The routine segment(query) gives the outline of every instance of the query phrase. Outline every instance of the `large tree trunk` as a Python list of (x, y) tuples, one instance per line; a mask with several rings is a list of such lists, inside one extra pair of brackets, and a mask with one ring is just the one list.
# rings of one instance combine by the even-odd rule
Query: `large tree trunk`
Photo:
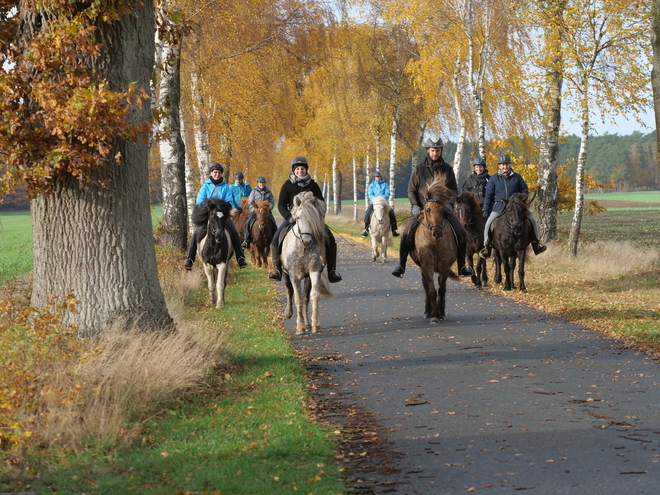
[(543, 124), (539, 154), (536, 207), (540, 241), (545, 242), (556, 239), (557, 229), (557, 217), (559, 201), (559, 196), (557, 170), (559, 151), (559, 135), (561, 120), (561, 110), (563, 75), (563, 58), (561, 54), (561, 41), (562, 19), (566, 0), (558, 0), (549, 4), (551, 9), (548, 14), (555, 20), (545, 34), (546, 46), (552, 47), (555, 53), (549, 73), (545, 93), (545, 99), (543, 107)]
[(353, 184), (353, 192), (354, 192), (353, 196), (354, 201), (353, 216), (353, 220), (357, 222), (358, 218), (358, 203), (357, 180), (357, 172), (356, 159), (357, 158), (353, 157), (352, 162)]
[[(200, 74), (195, 55), (190, 56), (191, 65), (190, 72), (191, 95), (195, 149), (199, 174), (197, 178), (202, 182), (208, 175), (208, 168), (211, 163), (211, 152), (207, 129), (204, 98), (199, 84)], [(194, 32), (192, 34), (192, 46), (198, 46), (199, 42), (198, 38)], [(229, 175), (224, 176), (229, 178)]]
[(452, 80), (452, 89), (457, 117), (459, 124), (459, 132), (456, 151), (454, 155), (453, 164), (453, 168), (455, 176), (458, 180), (460, 172), (460, 168), (464, 145), (466, 140), (467, 128), (463, 111), (462, 102), (462, 98), (459, 81), (459, 60), (457, 56), (455, 63), (455, 68)]
[(370, 182), (370, 173), (371, 175), (370, 166), (370, 157), (368, 152), (367, 152), (365, 160), (365, 189), (364, 193), (365, 203), (365, 208), (368, 207), (369, 202), (368, 193), (368, 189)]
[(584, 206), (584, 185), (585, 187), (584, 175), (590, 126), (588, 95), (588, 88), (586, 83), (582, 89), (581, 116), (581, 127), (582, 131), (580, 147), (577, 164), (575, 184), (575, 205), (573, 218), (569, 237), (568, 248), (569, 256), (575, 257), (577, 254), (578, 243)]
[(391, 208), (394, 208), (395, 200), (395, 172), (397, 148), (398, 120), (399, 116), (397, 107), (395, 108), (390, 136), (390, 156), (389, 179), (390, 191), (389, 204)]
[(660, 171), (660, 0), (652, 0), (652, 42), (653, 54), (652, 83), (655, 116), (656, 128), (656, 154), (658, 170)]
[(337, 163), (336, 154), (333, 158), (332, 167), (332, 184), (333, 202), (334, 214), (337, 215), (341, 213), (341, 206), (340, 202), (338, 182)]
[[(157, 104), (161, 114), (160, 130), (167, 134), (159, 142), (161, 169), (162, 204), (163, 210), (161, 222), (161, 238), (167, 243), (177, 248), (185, 250), (187, 246), (187, 222), (185, 172), (185, 147), (181, 136), (180, 119), (180, 78), (181, 44), (175, 35), (160, 38), (158, 42), (161, 45), (159, 51), (161, 57), (158, 73), (159, 79)], [(161, 2), (157, 13), (162, 19), (162, 24), (166, 26), (169, 21), (163, 18), (167, 13), (163, 10), (167, 8), (167, 2)]]
[[(121, 321), (128, 325), (136, 324), (143, 328), (157, 328), (171, 323), (158, 278), (153, 240), (147, 176), (148, 146), (142, 142), (133, 143), (123, 139), (116, 139), (105, 169), (96, 173), (95, 178), (107, 182), (106, 188), (87, 183), (83, 186), (73, 177), (57, 181), (53, 194), (38, 196), (32, 204), (34, 259), (32, 304), (37, 307), (48, 307), (52, 295), (61, 300), (71, 293), (78, 299), (77, 312), (64, 314), (64, 324), (77, 324), (81, 336), (87, 337), (103, 332), (109, 324)], [(131, 81), (148, 91), (154, 60), (154, 11), (152, 0), (144, 0), (144, 7), (116, 22), (99, 25), (98, 36), (103, 45), (94, 65), (99, 74), (106, 78), (114, 91), (125, 91)], [(23, 32), (30, 32), (40, 27), (40, 19), (24, 12), (22, 6), (20, 12), (23, 22), (29, 24)], [(147, 105), (132, 115), (133, 122), (150, 120), (151, 109)]]
[[(181, 135), (184, 142), (185, 152), (185, 180), (186, 196), (187, 212), (192, 212), (193, 209), (196, 203), (196, 195), (194, 179), (194, 173), (192, 165), (192, 159), (190, 155), (190, 147), (185, 143), (189, 143), (189, 136), (187, 133), (187, 125), (185, 125), (185, 119), (181, 119)], [(193, 235), (195, 227), (191, 220), (188, 223), (188, 231), (189, 235)]]

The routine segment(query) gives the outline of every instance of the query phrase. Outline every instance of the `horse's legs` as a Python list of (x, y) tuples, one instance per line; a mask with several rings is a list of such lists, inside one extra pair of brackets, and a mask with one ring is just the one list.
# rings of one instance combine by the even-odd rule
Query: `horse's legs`
[(431, 271), (430, 275), (424, 272), (422, 274), (422, 279), (423, 285), (425, 292), (425, 307), (424, 318), (438, 318), (437, 309), (437, 294), (434, 283), (433, 272)]
[(477, 267), (477, 274), (480, 279), (482, 287), (488, 287), (487, 265), (486, 260), (478, 256)]
[(387, 261), (387, 249), (389, 237), (389, 230), (386, 230), (383, 235), (382, 237), (381, 250), (381, 259), (382, 263), (386, 263)]
[(319, 288), (320, 284), (321, 272), (310, 273), (310, 280), (309, 285), (310, 291), (308, 296), (308, 300), (311, 306), (311, 333), (317, 333), (319, 325), (319, 314), (318, 307), (320, 294), (320, 290)]
[[(438, 275), (437, 305), (438, 311), (439, 320), (442, 320), (446, 316), (445, 311), (446, 300), (446, 296), (447, 276), (442, 275)], [(432, 320), (431, 323), (435, 323)]]
[(216, 278), (217, 276), (216, 269), (211, 265), (204, 263), (203, 265), (205, 273), (207, 278), (207, 282), (209, 293), (209, 298), (211, 305), (216, 304)]
[(380, 254), (378, 250), (378, 239), (375, 233), (371, 232), (372, 256), (372, 261), (374, 261), (375, 262), (379, 255)]
[[(475, 270), (474, 263), (474, 251), (472, 246), (469, 243), (468, 246), (466, 256), (466, 262), (468, 266), (472, 269), (473, 274), (471, 278), (472, 283), (476, 286), (481, 286), (478, 270)], [(477, 256), (478, 260), (481, 260), (481, 258)], [(479, 265), (477, 263), (477, 268)]]
[(524, 267), (526, 255), (526, 249), (524, 250), (518, 251), (519, 269), (518, 267), (519, 287), (520, 291), (525, 293), (527, 292), (524, 280)]
[(291, 318), (293, 314), (293, 310), (292, 305), (294, 297), (294, 289), (290, 278), (287, 273), (282, 273), (282, 280), (284, 281), (286, 289), (286, 304), (284, 314), (284, 318), (287, 319)]
[(504, 290), (507, 291), (511, 290), (515, 288), (513, 279), (514, 277), (516, 262), (516, 258), (509, 256), (504, 256), (503, 258), (504, 262), (505, 280)]
[(494, 252), (494, 258), (495, 272), (494, 281), (498, 284), (502, 282), (502, 275), (501, 270), (502, 258), (498, 250), (494, 248), (493, 254)]
[(303, 281), (299, 280), (293, 280), (294, 294), (294, 298), (296, 307), (297, 315), (297, 327), (296, 334), (299, 335), (304, 334), (305, 330), (305, 321), (307, 317), (306, 311), (306, 307), (304, 304)]

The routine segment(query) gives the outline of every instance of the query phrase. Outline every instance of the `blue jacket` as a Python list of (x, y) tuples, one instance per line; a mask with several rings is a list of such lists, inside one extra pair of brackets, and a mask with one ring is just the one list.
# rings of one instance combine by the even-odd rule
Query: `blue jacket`
[(528, 187), (521, 175), (511, 170), (509, 174), (505, 176), (499, 173), (492, 175), (487, 183), (485, 197), (483, 207), (483, 211), (490, 213), (494, 211), (499, 213), (503, 211), (505, 206), (501, 199), (509, 199), (514, 193), (519, 193), (528, 194)]
[(235, 207), (240, 210), (242, 209), (241, 204), (241, 199), (244, 197), (248, 197), (252, 191), (251, 187), (246, 181), (242, 185), (237, 183), (237, 182), (230, 186), (231, 192), (233, 196)]
[(216, 186), (213, 183), (209, 177), (201, 186), (197, 196), (196, 204), (199, 206), (206, 199), (214, 197), (227, 201), (232, 205), (232, 208), (236, 208), (233, 196), (230, 190), (230, 186), (224, 181)]
[(382, 180), (378, 181), (374, 180), (368, 185), (368, 195), (369, 203), (372, 203), (374, 198), (378, 196), (383, 196), (389, 200), (390, 193), (390, 189), (389, 185), (386, 181)]

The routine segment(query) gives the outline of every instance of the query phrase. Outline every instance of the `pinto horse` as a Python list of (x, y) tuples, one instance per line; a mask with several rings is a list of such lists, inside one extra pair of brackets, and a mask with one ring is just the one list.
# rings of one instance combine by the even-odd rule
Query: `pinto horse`
[(214, 197), (204, 201), (200, 206), (193, 209), (192, 220), (195, 225), (206, 225), (206, 233), (200, 240), (198, 236), (198, 251), (201, 256), (205, 273), (207, 277), (210, 302), (218, 308), (225, 306), (224, 294), (227, 282), (230, 261), (234, 251), (232, 245), (229, 232), (225, 229), (225, 222), (230, 221), (231, 205), (227, 202)]
[[(425, 295), (425, 307), (424, 318), (430, 318), (430, 323), (434, 324), (445, 318), (445, 300), (447, 279), (451, 278), (455, 280), (459, 277), (450, 269), (457, 259), (457, 243), (450, 225), (446, 218), (444, 208), (451, 198), (453, 192), (445, 186), (444, 178), (436, 178), (425, 193), (425, 202), (422, 212), (419, 217), (420, 223), (415, 231), (414, 238), (415, 247), (410, 253), (413, 260), (420, 268)], [(436, 289), (434, 278), (434, 274), (438, 274), (438, 288)]]
[[(311, 329), (311, 333), (317, 333), (319, 325), (318, 303), (320, 295), (328, 297), (332, 296), (326, 274), (323, 270), (325, 263), (325, 226), (324, 221), (325, 203), (317, 199), (311, 191), (304, 191), (294, 197), (291, 213), (295, 223), (286, 234), (282, 245), (281, 256), (283, 271), (283, 280), (286, 284), (287, 290), (287, 303), (284, 317), (289, 319), (292, 315), (292, 300), (295, 300), (297, 315), (297, 329), (296, 334), (302, 334)], [(307, 314), (311, 304), (311, 322)]]
[(502, 262), (504, 266), (505, 278), (504, 290), (515, 289), (514, 278), (517, 259), (518, 261), (518, 274), (520, 291), (527, 292), (524, 280), (524, 270), (527, 248), (532, 239), (532, 224), (528, 217), (529, 208), (526, 202), (527, 194), (515, 193), (507, 200), (502, 200), (506, 205), (502, 215), (497, 218), (493, 229), (492, 240), (495, 268), (495, 283), (501, 283), (502, 279), (501, 268)]
[(248, 198), (244, 196), (241, 200), (241, 209), (239, 213), (232, 219), (238, 231), (240, 241), (243, 242), (244, 240), (244, 226), (248, 216), (249, 216)]
[[(486, 260), (480, 257), (479, 252), (484, 248), (484, 230), (486, 221), (483, 217), (481, 207), (475, 195), (471, 192), (466, 191), (459, 195), (456, 201), (455, 209), (455, 213), (468, 234), (467, 239), (466, 259), (467, 263), (473, 270), (474, 274), (471, 278), (473, 284), (478, 287), (486, 287), (488, 283)], [(473, 259), (476, 254), (477, 260), (476, 270)]]
[(259, 268), (263, 267), (268, 268), (268, 261), (270, 252), (270, 248), (274, 233), (274, 227), (270, 212), (270, 202), (266, 201), (260, 201), (255, 204), (255, 219), (252, 225), (251, 231), (250, 255), (253, 264), (257, 264)]
[[(389, 211), (391, 209), (385, 197), (381, 196), (376, 196), (373, 201), (373, 210), (370, 222), (369, 233), (371, 237), (372, 249), (372, 261), (374, 261), (380, 256), (383, 263), (387, 262), (387, 246), (389, 239), (390, 228)], [(379, 241), (382, 245), (379, 253), (378, 246)]]

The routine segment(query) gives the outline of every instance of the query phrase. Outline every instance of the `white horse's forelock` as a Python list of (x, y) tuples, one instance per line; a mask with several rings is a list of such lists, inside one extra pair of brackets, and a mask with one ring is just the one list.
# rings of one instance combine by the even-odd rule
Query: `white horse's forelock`
[[(299, 194), (295, 197), (294, 206), (291, 211), (296, 221), (306, 225), (311, 231), (307, 233), (312, 235), (320, 246), (324, 246), (325, 225), (323, 219), (323, 215), (319, 208), (320, 201), (315, 197), (311, 191), (306, 191)], [(324, 207), (326, 202), (322, 202)]]

